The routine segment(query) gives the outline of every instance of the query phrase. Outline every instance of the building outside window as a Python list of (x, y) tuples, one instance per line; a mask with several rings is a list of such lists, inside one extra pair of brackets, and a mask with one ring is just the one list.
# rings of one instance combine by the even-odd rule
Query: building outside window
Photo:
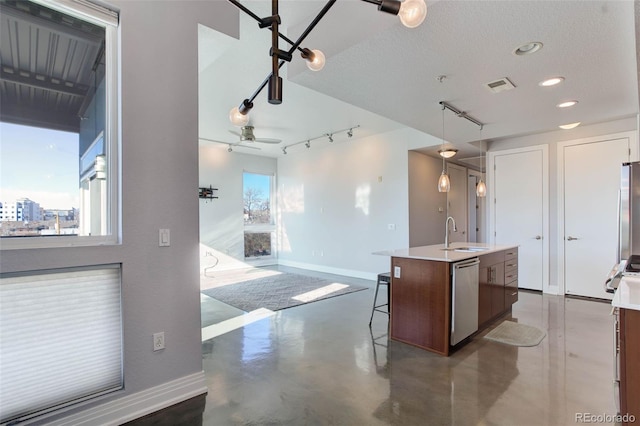
[(0, 148), (0, 244), (5, 248), (116, 243), (118, 170), (117, 139), (117, 13), (82, 0), (55, 2), (0, 0), (0, 13), (3, 19), (0, 29)]

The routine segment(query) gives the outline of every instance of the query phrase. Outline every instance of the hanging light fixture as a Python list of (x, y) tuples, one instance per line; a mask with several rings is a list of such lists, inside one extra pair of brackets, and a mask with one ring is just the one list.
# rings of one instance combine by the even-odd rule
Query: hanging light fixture
[[(252, 95), (230, 111), (229, 116), (231, 123), (237, 126), (245, 126), (249, 120), (248, 114), (253, 106), (253, 102), (257, 95), (268, 85), (268, 102), (272, 104), (282, 104), (282, 79), (279, 75), (279, 70), (285, 63), (291, 61), (295, 52), (299, 51), (306, 62), (308, 68), (313, 71), (320, 71), (325, 66), (325, 55), (319, 50), (300, 47), (304, 40), (334, 4), (338, 0), (329, 0), (295, 42), (279, 32), (281, 21), (278, 11), (278, 0), (271, 0), (271, 16), (260, 18), (238, 0), (227, 0), (232, 4), (258, 22), (259, 28), (269, 28), (272, 33), (270, 55), (272, 59), (272, 68), (271, 72)], [(427, 13), (427, 8), (425, 0), (360, 0), (377, 5), (379, 11), (399, 16), (403, 25), (409, 28), (415, 28), (423, 22)], [(279, 39), (283, 40), (291, 46), (287, 51), (279, 48)]]
[(485, 168), (484, 163), (484, 152), (482, 136), (482, 127), (480, 127), (480, 132), (481, 154), (481, 174), (480, 179), (476, 186), (476, 197), (486, 197), (487, 188), (485, 182), (483, 181), (483, 177)]
[[(449, 192), (450, 188), (450, 181), (449, 177), (446, 172), (446, 157), (442, 155), (443, 167), (442, 172), (439, 178), (438, 183), (438, 192)], [(445, 109), (443, 105), (442, 110), (442, 150), (444, 150), (445, 137), (444, 136), (444, 113)]]

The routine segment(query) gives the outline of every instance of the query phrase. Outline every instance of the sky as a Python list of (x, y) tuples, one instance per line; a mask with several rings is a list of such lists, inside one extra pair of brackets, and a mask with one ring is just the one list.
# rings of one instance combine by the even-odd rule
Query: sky
[(243, 193), (249, 188), (256, 188), (261, 190), (263, 197), (267, 199), (270, 194), (270, 182), (271, 176), (267, 175), (258, 174), (247, 172), (243, 173)]
[(79, 208), (78, 134), (12, 124), (0, 122), (0, 201), (13, 202), (19, 198), (28, 198), (46, 209), (66, 209)]

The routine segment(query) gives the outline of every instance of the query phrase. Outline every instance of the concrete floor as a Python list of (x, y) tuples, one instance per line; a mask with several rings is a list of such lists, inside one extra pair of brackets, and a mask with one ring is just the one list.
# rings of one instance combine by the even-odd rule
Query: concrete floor
[[(370, 289), (280, 311), (275, 315), (207, 341), (203, 343), (203, 366), (210, 391), (206, 397), (192, 400), (177, 408), (179, 414), (162, 414), (133, 424), (280, 425), (573, 425), (580, 413), (615, 415), (612, 381), (613, 369), (613, 321), (608, 303), (522, 291), (512, 313), (504, 318), (545, 329), (548, 336), (536, 347), (514, 347), (482, 339), (490, 329), (475, 337), (451, 356), (446, 358), (400, 343), (387, 340), (387, 315), (376, 313), (371, 330), (368, 325), (375, 283), (369, 281), (281, 267), (281, 270), (335, 279), (339, 282), (367, 285)], [(203, 303), (203, 324), (207, 325), (238, 313), (215, 299)]]

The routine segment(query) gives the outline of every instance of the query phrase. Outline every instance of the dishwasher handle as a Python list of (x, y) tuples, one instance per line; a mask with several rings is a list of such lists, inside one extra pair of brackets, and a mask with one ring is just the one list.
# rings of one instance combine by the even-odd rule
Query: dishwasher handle
[(480, 262), (478, 257), (471, 259), (455, 263), (454, 264), (454, 269), (462, 269), (470, 267), (472, 267), (479, 264)]

